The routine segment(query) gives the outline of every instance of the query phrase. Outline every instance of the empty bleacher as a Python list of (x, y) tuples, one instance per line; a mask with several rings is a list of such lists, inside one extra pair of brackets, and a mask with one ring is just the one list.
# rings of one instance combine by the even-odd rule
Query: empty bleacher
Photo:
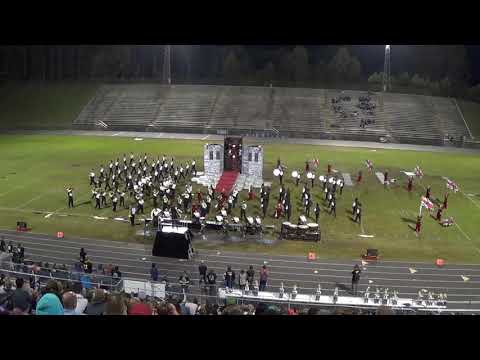
[[(121, 130), (192, 132), (205, 133), (215, 133), (226, 128), (232, 134), (274, 130), (285, 136), (378, 141), (380, 137), (388, 137), (393, 141), (411, 143), (442, 144), (445, 134), (457, 138), (468, 133), (453, 100), (446, 98), (395, 93), (371, 94), (371, 102), (376, 104), (373, 114), (369, 115), (357, 107), (360, 96), (365, 96), (368, 92), (290, 88), (249, 87), (237, 86), (177, 85), (171, 87), (153, 84), (103, 85), (94, 98), (88, 103), (74, 122), (76, 127), (91, 128), (103, 123), (108, 129)], [(352, 100), (340, 103), (347, 116), (334, 112), (331, 100), (341, 94), (349, 96)], [(361, 118), (375, 121), (364, 128), (360, 127)]]

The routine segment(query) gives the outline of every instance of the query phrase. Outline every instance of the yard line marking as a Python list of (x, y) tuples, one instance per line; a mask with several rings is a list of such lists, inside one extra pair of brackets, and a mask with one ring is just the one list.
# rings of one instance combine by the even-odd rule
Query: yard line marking
[(121, 132), (117, 132), (117, 133), (110, 135), (113, 136), (117, 136), (123, 133)]
[(460, 190), (461, 193), (468, 199), (478, 208), (480, 209), (480, 205), (479, 205), (472, 199), (470, 198), (472, 197), (467, 196), (464, 192)]
[(27, 205), (36, 200), (37, 200), (43, 196), (48, 195), (46, 194), (51, 194), (47, 192), (48, 193), (42, 193), (35, 197), (24, 203), (20, 206), (18, 206), (14, 209), (19, 209), (23, 208)]
[[(459, 225), (455, 222), (454, 224), (469, 241), (473, 242), (471, 238), (467, 235)], [(480, 253), (480, 249), (478, 249), (474, 244), (473, 246), (478, 253)]]
[(206, 136), (202, 138), (201, 139), (201, 140), (205, 140), (209, 138), (211, 136), (209, 135)]
[(18, 186), (14, 187), (8, 191), (0, 194), (0, 198), (2, 196), (4, 196), (12, 192), (17, 189), (22, 188), (26, 187), (24, 186), (26, 185), (20, 185), (22, 186)]

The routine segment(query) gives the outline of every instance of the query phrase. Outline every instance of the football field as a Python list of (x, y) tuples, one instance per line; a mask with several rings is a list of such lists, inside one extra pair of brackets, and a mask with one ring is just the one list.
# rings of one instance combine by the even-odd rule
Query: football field
[[(358, 172), (362, 170), (364, 179), (361, 185), (345, 186), (342, 195), (337, 197), (337, 218), (327, 215), (320, 184), (317, 179), (313, 189), (314, 205), (317, 201), (322, 207), (319, 224), (322, 232), (322, 243), (280, 240), (273, 245), (250, 243), (225, 244), (198, 242), (197, 247), (263, 253), (306, 255), (308, 251), (315, 251), (319, 257), (355, 259), (368, 248), (377, 248), (384, 260), (424, 261), (431, 262), (438, 257), (457, 263), (480, 263), (480, 157), (474, 154), (426, 152), (287, 144), (265, 144), (264, 180), (273, 182), (267, 219), (263, 223), (275, 225), (276, 230), (264, 236), (277, 238), (283, 220), (276, 220), (272, 217), (278, 194), (278, 179), (271, 174), (279, 157), (288, 168), (283, 179), (290, 189), (294, 206), (291, 221), (295, 223), (301, 213), (300, 195), (304, 177), (297, 188), (290, 174), (292, 170), (300, 170), (303, 176), (306, 160), (319, 159), (319, 168), (315, 171), (317, 175), (325, 174), (328, 162), (340, 173), (350, 174), (354, 183)], [(146, 139), (137, 142), (132, 138), (80, 136), (25, 135), (0, 135), (0, 229), (14, 229), (17, 221), (26, 221), (33, 232), (52, 234), (62, 230), (66, 235), (131, 242), (144, 242), (143, 236), (136, 233), (144, 228), (140, 224), (132, 228), (129, 223), (113, 220), (114, 216), (128, 219), (128, 210), (123, 209), (114, 214), (111, 207), (96, 210), (92, 202), (88, 175), (92, 168), (97, 174), (100, 164), (107, 166), (109, 162), (133, 151), (136, 155), (146, 153), (158, 159), (164, 154), (182, 163), (196, 159), (198, 171), (203, 171), (203, 141)], [(454, 217), (456, 225), (446, 228), (441, 227), (425, 210), (421, 235), (417, 237), (412, 229), (419, 210), (420, 198), (430, 184), (432, 195), (442, 201), (445, 193), (450, 192), (448, 207), (442, 217)], [(367, 171), (365, 164), (366, 159), (373, 161), (376, 173), (388, 170), (390, 177), (397, 181), (386, 190), (374, 174)], [(421, 180), (415, 179), (413, 192), (409, 194), (406, 189), (407, 178), (401, 171), (412, 171), (419, 164), (425, 175)], [(354, 223), (351, 218), (351, 205), (356, 196), (363, 204), (362, 225)], [(68, 209), (66, 191), (67, 186), (73, 186), (75, 195), (75, 209)], [(447, 190), (445, 176), (459, 184), (460, 191), (456, 193)], [(249, 202), (247, 215), (260, 215), (259, 199), (253, 204)], [(149, 213), (153, 202), (147, 201), (145, 211)], [(248, 195), (243, 191), (239, 202)], [(312, 206), (310, 223), (314, 221)], [(239, 207), (234, 212), (238, 217)], [(183, 181), (179, 190), (183, 192)]]

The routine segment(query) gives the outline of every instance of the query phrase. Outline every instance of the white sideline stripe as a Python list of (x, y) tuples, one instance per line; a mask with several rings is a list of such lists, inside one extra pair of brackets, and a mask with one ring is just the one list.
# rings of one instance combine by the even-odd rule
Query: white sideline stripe
[(202, 138), (201, 139), (201, 140), (205, 140), (209, 138), (211, 136), (209, 135), (206, 136)]
[(117, 136), (123, 133), (121, 132), (117, 132), (117, 133), (110, 135), (113, 136)]
[(353, 186), (353, 183), (351, 177), (349, 173), (342, 173), (343, 178), (345, 183), (345, 185), (349, 186)]

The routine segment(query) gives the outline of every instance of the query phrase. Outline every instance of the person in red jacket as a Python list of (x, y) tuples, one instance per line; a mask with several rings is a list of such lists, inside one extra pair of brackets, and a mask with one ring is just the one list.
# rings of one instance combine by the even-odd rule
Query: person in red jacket
[(141, 291), (138, 294), (138, 300), (134, 303), (132, 304), (128, 310), (128, 315), (152, 315), (153, 311), (151, 307), (146, 301), (146, 296), (145, 292)]

